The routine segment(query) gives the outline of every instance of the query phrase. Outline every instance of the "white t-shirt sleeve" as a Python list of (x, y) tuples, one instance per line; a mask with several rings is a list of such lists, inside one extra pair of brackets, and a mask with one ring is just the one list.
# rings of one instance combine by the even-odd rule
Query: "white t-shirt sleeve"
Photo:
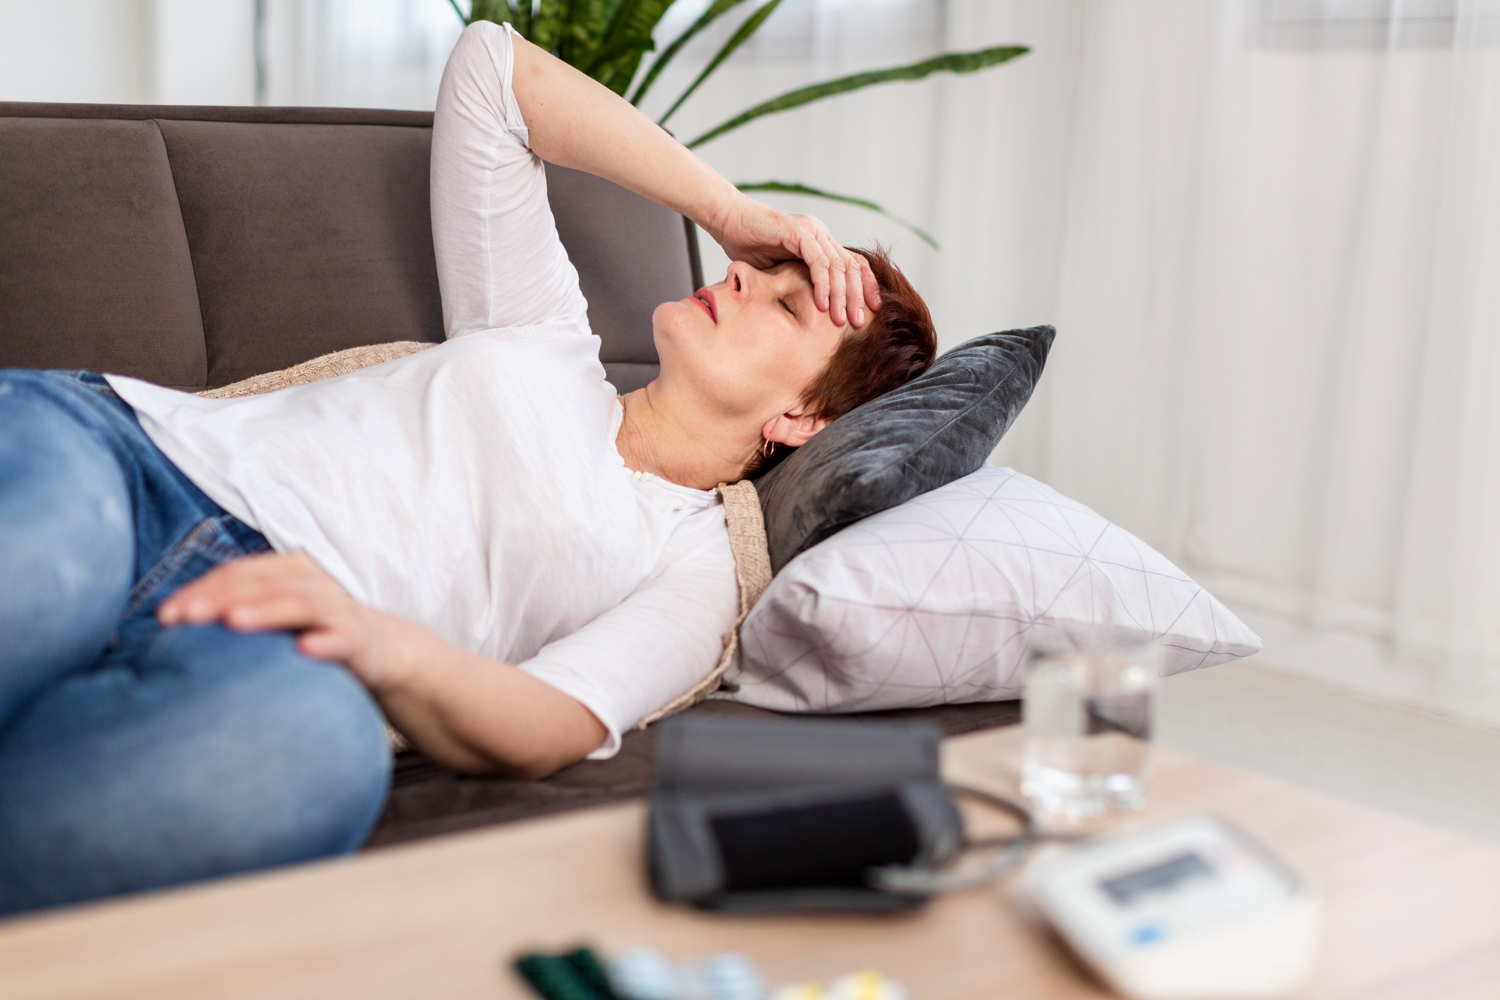
[(609, 729), (606, 741), (588, 759), (608, 759), (619, 751), (622, 733), (693, 687), (709, 674), (722, 655), (722, 638), (737, 614), (738, 589), (720, 507), (715, 533), (704, 533), (690, 550), (673, 554), (671, 545), (657, 570), (624, 601), (569, 635), (548, 644), (519, 668), (550, 683), (588, 708)]
[(544, 164), (529, 148), (529, 134), (512, 88), (513, 54), (511, 26), (478, 21), (464, 30), (445, 67), (437, 100), (432, 137), (430, 193), (434, 244), (447, 337), (452, 338), (477, 331), (540, 326), (564, 321), (587, 335), (586, 304), (574, 269), (559, 238), (548, 202)]

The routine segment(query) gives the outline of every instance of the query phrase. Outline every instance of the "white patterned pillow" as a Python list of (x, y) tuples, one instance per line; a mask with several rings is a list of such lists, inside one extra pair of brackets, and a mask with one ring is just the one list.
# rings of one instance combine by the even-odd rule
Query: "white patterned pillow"
[(1016, 698), (1021, 694), (1023, 653), (1032, 637), (1077, 644), (1093, 636), (1160, 641), (1165, 650), (1164, 672), (1176, 673), (1249, 655), (1260, 650), (1260, 639), (1202, 587), (1149, 546), (1088, 508), (1011, 469), (986, 466), (975, 473), (855, 524), (801, 554), (778, 573), (741, 628), (741, 659), (725, 678), (735, 700), (783, 711), (849, 712)]

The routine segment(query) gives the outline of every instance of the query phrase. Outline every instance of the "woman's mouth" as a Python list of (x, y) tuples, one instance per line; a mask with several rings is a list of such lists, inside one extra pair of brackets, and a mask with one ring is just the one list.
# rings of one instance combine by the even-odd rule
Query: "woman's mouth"
[(713, 321), (717, 324), (717, 309), (715, 300), (712, 291), (705, 287), (697, 291), (693, 297), (693, 300), (703, 307)]

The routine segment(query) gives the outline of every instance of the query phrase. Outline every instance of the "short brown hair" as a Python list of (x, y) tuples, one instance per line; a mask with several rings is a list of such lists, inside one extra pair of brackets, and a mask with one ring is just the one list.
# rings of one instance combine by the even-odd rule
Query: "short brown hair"
[(937, 338), (929, 310), (919, 294), (881, 246), (870, 249), (848, 248), (866, 258), (881, 290), (881, 307), (872, 314), (870, 324), (863, 330), (854, 331), (841, 343), (824, 372), (806, 391), (803, 401), (830, 422), (868, 401), (917, 377), (928, 369), (936, 356)]
[[(802, 402), (830, 422), (873, 399), (916, 378), (931, 366), (938, 350), (935, 327), (924, 300), (879, 244), (870, 249), (847, 248), (866, 257), (881, 291), (881, 305), (863, 329), (851, 331), (840, 344), (824, 371), (805, 391)], [(778, 448), (769, 460), (757, 455), (745, 475), (754, 476), (766, 471), (795, 449)]]

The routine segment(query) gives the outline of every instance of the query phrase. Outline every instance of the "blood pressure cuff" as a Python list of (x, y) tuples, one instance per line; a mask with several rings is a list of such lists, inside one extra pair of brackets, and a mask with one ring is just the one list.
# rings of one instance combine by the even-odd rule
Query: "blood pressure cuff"
[(651, 880), (659, 898), (727, 910), (908, 909), (924, 903), (926, 896), (882, 891), (868, 884), (870, 870), (886, 867), (936, 867), (957, 854), (962, 838), (961, 817), (939, 778), (940, 729), (929, 725), (877, 724), (847, 720), (755, 720), (698, 716), (674, 718), (661, 725), (648, 825)]

